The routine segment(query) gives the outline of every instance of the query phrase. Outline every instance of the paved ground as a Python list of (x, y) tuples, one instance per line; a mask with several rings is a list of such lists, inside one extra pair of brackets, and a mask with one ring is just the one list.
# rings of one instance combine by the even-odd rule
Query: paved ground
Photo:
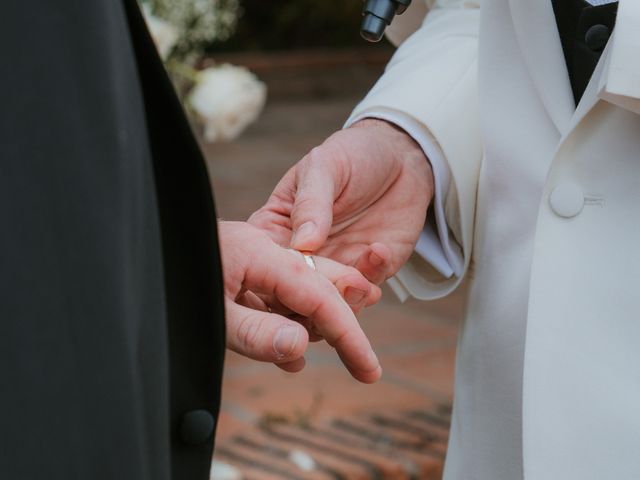
[[(382, 380), (374, 386), (361, 385), (351, 379), (331, 349), (322, 344), (313, 345), (308, 352), (306, 369), (297, 375), (286, 374), (270, 364), (259, 364), (230, 353), (227, 357), (223, 390), (223, 409), (219, 426), (216, 459), (237, 466), (248, 479), (401, 479), (405, 478), (436, 479), (440, 477), (446, 442), (449, 408), (452, 393), (454, 352), (458, 320), (462, 309), (461, 293), (428, 304), (411, 300), (402, 305), (386, 290), (382, 302), (361, 315), (361, 322), (381, 360), (384, 371)], [(379, 64), (358, 69), (341, 67), (323, 69), (320, 94), (316, 84), (305, 75), (307, 87), (301, 87), (300, 77), (294, 69), (275, 74), (267, 69), (264, 74), (276, 93), (259, 121), (236, 142), (205, 147), (215, 188), (219, 215), (226, 219), (244, 219), (263, 203), (280, 176), (307, 151), (340, 126), (360, 96), (360, 90), (338, 88), (346, 77), (357, 75), (357, 83), (363, 91), (380, 69)], [(291, 95), (287, 95), (287, 81), (292, 85)]]

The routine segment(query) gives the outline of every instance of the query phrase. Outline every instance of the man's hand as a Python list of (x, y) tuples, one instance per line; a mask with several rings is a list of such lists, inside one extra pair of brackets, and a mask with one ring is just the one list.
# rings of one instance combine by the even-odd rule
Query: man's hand
[(378, 284), (395, 273), (409, 258), (425, 222), (427, 208), (433, 194), (433, 178), (430, 166), (422, 150), (404, 131), (384, 121), (366, 118), (349, 128), (334, 134), (308, 154), (285, 175), (276, 187), (266, 205), (252, 215), (248, 222), (267, 232), (278, 244), (316, 253), (357, 268), (371, 281)]
[(357, 270), (316, 256), (317, 272), (309, 267), (300, 253), (277, 246), (264, 232), (245, 223), (235, 222), (220, 222), (219, 227), (224, 277), (224, 288), (227, 323), (227, 346), (238, 353), (258, 360), (272, 362), (284, 370), (292, 372), (301, 370), (305, 365), (304, 355), (309, 339), (324, 339), (337, 350), (339, 356), (353, 377), (365, 383), (373, 383), (380, 378), (381, 370), (378, 360), (352, 311), (376, 302), (380, 297), (380, 288), (369, 283)]

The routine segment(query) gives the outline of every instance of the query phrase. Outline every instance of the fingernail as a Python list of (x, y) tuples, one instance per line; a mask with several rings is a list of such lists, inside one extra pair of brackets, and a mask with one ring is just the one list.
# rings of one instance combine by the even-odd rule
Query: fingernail
[(368, 292), (352, 287), (347, 287), (345, 290), (344, 297), (349, 305), (357, 305), (361, 303), (364, 299)]
[(372, 349), (370, 356), (370, 362), (373, 364), (377, 365), (377, 368), (381, 369), (380, 362), (377, 356), (373, 350)]
[(369, 258), (370, 263), (375, 267), (380, 266), (383, 262), (383, 260), (380, 256), (373, 252), (371, 252)]
[(292, 325), (289, 325), (280, 327), (275, 336), (273, 342), (273, 348), (277, 355), (281, 358), (288, 356), (294, 351), (300, 334), (300, 328)]
[(299, 227), (294, 234), (290, 244), (295, 247), (297, 243), (304, 241), (315, 233), (316, 229), (315, 222), (309, 221)]
[(375, 365), (375, 368), (371, 371), (376, 372), (380, 372), (381, 374), (381, 366), (379, 360), (377, 356), (373, 350), (372, 349), (369, 355), (368, 362), (369, 360), (370, 365)]

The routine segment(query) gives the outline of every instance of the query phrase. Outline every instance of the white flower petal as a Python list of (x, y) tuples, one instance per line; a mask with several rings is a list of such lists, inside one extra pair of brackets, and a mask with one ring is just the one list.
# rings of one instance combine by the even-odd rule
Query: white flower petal
[(167, 58), (176, 44), (179, 38), (179, 31), (175, 26), (164, 20), (151, 14), (147, 7), (142, 10), (151, 35), (160, 55), (163, 60)]
[(205, 140), (211, 142), (218, 140), (230, 140), (235, 138), (250, 124), (256, 120), (263, 108), (266, 100), (266, 86), (253, 74), (245, 68), (227, 64), (217, 67), (209, 68), (199, 72), (199, 80), (189, 96), (188, 101), (204, 125), (204, 132)]

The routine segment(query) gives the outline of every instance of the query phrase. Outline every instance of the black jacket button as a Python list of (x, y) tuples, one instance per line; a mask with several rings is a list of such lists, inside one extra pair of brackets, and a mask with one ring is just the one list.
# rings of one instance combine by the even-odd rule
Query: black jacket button
[(596, 51), (602, 51), (604, 48), (610, 36), (610, 29), (606, 25), (598, 24), (594, 25), (587, 30), (585, 36), (585, 43), (591, 50)]
[(183, 442), (193, 445), (198, 445), (204, 443), (211, 438), (214, 430), (215, 422), (213, 415), (208, 410), (195, 410), (184, 414), (180, 428), (180, 435)]

